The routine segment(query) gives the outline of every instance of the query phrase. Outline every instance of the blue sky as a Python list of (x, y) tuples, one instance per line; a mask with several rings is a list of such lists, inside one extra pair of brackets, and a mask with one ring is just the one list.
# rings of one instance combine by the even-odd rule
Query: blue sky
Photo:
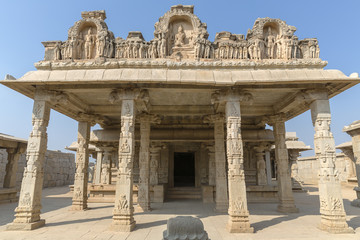
[[(181, 4), (195, 4), (195, 13), (201, 21), (207, 23), (210, 41), (214, 39), (216, 32), (227, 31), (246, 35), (247, 30), (252, 27), (255, 20), (259, 17), (279, 18), (296, 27), (296, 34), (299, 38), (314, 37), (318, 38), (321, 51), (320, 57), (329, 62), (326, 69), (338, 69), (348, 75), (354, 72), (360, 72), (360, 29), (358, 20), (360, 5), (360, 1), (355, 0), (333, 1), (314, 0), (292, 1), (269, 1), (252, 0), (216, 1), (208, 0), (186, 1), (159, 0), (153, 1), (95, 1), (91, 0), (83, 1), (24, 1), (13, 0), (1, 2), (0, 24), (2, 31), (2, 36), (0, 40), (0, 80), (8, 73), (19, 78), (27, 72), (35, 70), (33, 63), (43, 59), (44, 49), (41, 42), (52, 40), (66, 40), (68, 30), (81, 16), (81, 11), (106, 10), (108, 27), (115, 35), (126, 38), (128, 31), (141, 31), (147, 41), (153, 38), (154, 24), (172, 5)], [(31, 128), (31, 122), (32, 100), (0, 84), (0, 105), (1, 109), (0, 132), (24, 138), (28, 138)], [(360, 119), (360, 85), (358, 85), (331, 99), (332, 120), (332, 129), (337, 144), (350, 140), (346, 133), (342, 133), (343, 126)], [(77, 122), (52, 110), (48, 133), (49, 137), (48, 148), (54, 150), (62, 150), (67, 145), (76, 140), (77, 134)], [(296, 131), (301, 140), (307, 144), (313, 146), (313, 129), (309, 111), (286, 123), (287, 131)]]

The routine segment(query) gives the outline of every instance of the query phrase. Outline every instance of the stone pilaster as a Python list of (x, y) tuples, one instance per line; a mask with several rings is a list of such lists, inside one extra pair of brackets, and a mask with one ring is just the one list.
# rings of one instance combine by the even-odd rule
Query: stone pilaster
[(112, 150), (114, 150), (110, 147), (103, 147), (103, 158), (101, 166), (101, 184), (107, 185), (111, 184), (111, 175), (112, 157)]
[(209, 185), (211, 186), (215, 186), (216, 184), (216, 173), (215, 156), (215, 147), (211, 145), (206, 147), (208, 149), (209, 167)]
[(229, 210), (229, 206), (228, 191), (226, 175), (226, 165), (225, 146), (224, 141), (225, 137), (224, 130), (224, 116), (221, 114), (215, 114), (217, 115), (212, 115), (205, 117), (204, 122), (210, 123), (214, 125), (214, 137), (215, 143), (214, 147), (215, 153), (215, 175), (216, 193), (215, 200), (216, 204), (215, 211), (218, 212), (226, 212)]
[[(245, 180), (243, 152), (243, 145), (241, 133), (241, 119), (240, 102), (251, 101), (253, 97), (248, 93), (244, 93), (234, 90), (231, 90), (221, 93), (218, 100), (225, 102), (225, 117), (227, 133), (226, 141), (228, 165), (228, 178), (229, 200), (229, 207), (228, 211), (229, 215), (229, 220), (227, 226), (228, 231), (232, 233), (251, 233), (255, 230), (251, 227), (250, 228), (249, 215), (247, 204), (246, 189)], [(219, 128), (222, 128), (219, 123)]]
[(90, 128), (91, 126), (89, 122), (85, 121), (78, 121), (78, 146), (76, 156), (76, 169), (74, 183), (74, 191), (72, 203), (72, 210), (83, 210), (87, 209), (87, 201), (88, 175), (89, 153), (88, 147), (89, 143), (90, 133)]
[(18, 148), (9, 148), (7, 149), (8, 157), (8, 162), (6, 166), (6, 172), (3, 185), (4, 188), (15, 188), (16, 186), (16, 177), (18, 165), (18, 161), (21, 155), (24, 151), (24, 149)]
[(41, 198), (44, 174), (44, 163), (47, 146), (47, 129), (50, 113), (50, 107), (45, 92), (37, 90), (35, 94), (32, 118), (33, 129), (28, 140), (27, 151), (27, 165), (24, 171), (20, 194), (18, 206), (15, 210), (15, 218), (11, 224), (7, 225), (7, 230), (30, 230), (41, 227), (45, 224), (45, 220), (40, 219), (41, 202)]
[(289, 166), (288, 153), (285, 140), (286, 140), (285, 133), (286, 135), (285, 124), (285, 118), (283, 114), (279, 114), (270, 118), (269, 124), (273, 126), (273, 129), (275, 141), (275, 154), (277, 165), (277, 174), (278, 188), (279, 204), (277, 210), (283, 213), (296, 213), (299, 211), (296, 207), (294, 201), (292, 189), (292, 184), (289, 170)]
[(96, 154), (97, 152), (96, 158), (96, 162), (94, 178), (94, 183), (96, 184), (100, 184), (101, 182), (101, 176), (102, 166), (101, 168), (102, 164), (103, 154), (102, 150), (98, 149), (96, 149)]
[(163, 146), (153, 145), (150, 147), (150, 185), (155, 186), (153, 185), (158, 185), (158, 173), (160, 156), (160, 152)]
[(124, 232), (131, 232), (135, 227), (135, 221), (133, 215), (134, 210), (133, 205), (133, 167), (135, 148), (135, 117), (136, 113), (135, 106), (135, 100), (140, 96), (141, 92), (137, 89), (123, 89), (125, 90), (114, 91), (110, 94), (109, 99), (111, 103), (121, 102), (121, 129), (119, 141), (119, 150), (118, 155), (119, 159), (118, 168), (118, 174), (116, 183), (115, 200), (115, 204), (113, 212), (113, 219), (111, 229)]
[(254, 148), (256, 157), (256, 164), (257, 170), (256, 179), (257, 185), (267, 185), (266, 167), (266, 163), (264, 158), (265, 156), (264, 147), (260, 146), (261, 147), (256, 147)]
[(148, 212), (146, 211), (151, 211), (150, 204), (150, 131), (151, 123), (159, 123), (159, 118), (153, 115), (145, 114), (140, 116), (140, 142), (139, 165), (139, 174), (138, 201), (138, 205), (141, 211)]
[(349, 125), (344, 127), (343, 131), (347, 132), (352, 138), (352, 143), (353, 153), (351, 154), (348, 153), (347, 156), (352, 155), (355, 163), (356, 173), (357, 178), (358, 186), (354, 188), (355, 191), (357, 195), (357, 199), (353, 200), (351, 203), (352, 206), (360, 207), (360, 121), (358, 120)]
[(346, 220), (346, 214), (344, 208), (341, 192), (341, 187), (339, 179), (339, 174), (337, 170), (335, 170), (335, 161), (336, 157), (335, 152), (335, 144), (333, 136), (330, 130), (331, 117), (330, 110), (330, 106), (327, 93), (323, 91), (323, 93), (312, 94), (313, 100), (310, 105), (312, 120), (315, 129), (314, 142), (315, 154), (317, 159), (320, 163), (319, 178), (319, 191), (320, 205), (321, 221), (319, 227), (322, 230), (332, 233), (353, 233), (353, 229), (348, 227)]

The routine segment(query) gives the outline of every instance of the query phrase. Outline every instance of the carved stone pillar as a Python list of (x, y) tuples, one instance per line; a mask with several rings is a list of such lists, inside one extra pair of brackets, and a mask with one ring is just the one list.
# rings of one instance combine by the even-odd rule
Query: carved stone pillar
[(76, 169), (74, 183), (74, 191), (72, 203), (72, 210), (82, 210), (87, 209), (87, 199), (88, 175), (89, 153), (88, 149), (90, 134), (90, 128), (91, 126), (89, 122), (83, 121), (79, 121), (78, 126), (78, 147), (76, 155)]
[(7, 230), (30, 230), (41, 227), (45, 224), (45, 220), (40, 219), (41, 202), (41, 198), (44, 174), (44, 163), (47, 146), (47, 129), (50, 113), (50, 107), (44, 92), (37, 90), (35, 94), (32, 120), (33, 128), (28, 140), (27, 151), (27, 165), (25, 168), (21, 188), (18, 206), (15, 210), (16, 214), (13, 223), (7, 225)]
[(224, 116), (221, 114), (215, 114), (217, 115), (212, 115), (205, 117), (204, 122), (210, 123), (214, 125), (214, 134), (215, 146), (214, 144), (215, 152), (215, 172), (216, 194), (215, 199), (216, 203), (215, 212), (227, 212), (229, 208), (228, 189), (227, 185), (226, 172), (226, 161), (224, 139), (225, 139), (224, 130)]
[(155, 186), (153, 185), (158, 185), (158, 174), (160, 155), (160, 151), (162, 148), (161, 146), (153, 145), (150, 148), (150, 185)]
[(103, 152), (103, 158), (101, 166), (101, 179), (100, 183), (106, 185), (112, 184), (111, 183), (111, 175), (112, 157), (112, 150), (114, 150), (110, 147), (104, 147), (102, 148)]
[(133, 205), (133, 167), (135, 148), (135, 116), (136, 112), (135, 107), (135, 101), (141, 93), (138, 89), (125, 89), (124, 90), (114, 91), (110, 94), (109, 99), (113, 103), (121, 101), (121, 129), (119, 143), (119, 150), (118, 155), (119, 159), (118, 168), (118, 174), (116, 183), (115, 202), (113, 213), (113, 219), (111, 228), (118, 231), (129, 232), (135, 228), (135, 221), (133, 215), (134, 210)]
[[(225, 103), (225, 119), (227, 128), (226, 148), (227, 146), (228, 174), (229, 204), (229, 220), (227, 226), (228, 231), (232, 233), (251, 233), (255, 230), (251, 227), (250, 228), (249, 215), (247, 204), (246, 189), (245, 180), (243, 152), (243, 145), (241, 133), (241, 119), (240, 102), (251, 101), (253, 97), (248, 93), (243, 93), (239, 91), (231, 90), (224, 92), (218, 97), (219, 101)], [(220, 132), (222, 128), (221, 123), (214, 127)], [(222, 142), (223, 138), (215, 137), (215, 141), (217, 139)]]
[(208, 151), (209, 163), (209, 185), (211, 186), (215, 186), (216, 184), (216, 173), (215, 156), (215, 147), (213, 146), (207, 146)]
[(3, 185), (4, 188), (15, 188), (16, 186), (16, 177), (17, 171), (18, 161), (21, 155), (24, 151), (26, 149), (16, 148), (9, 148), (7, 149), (8, 157), (8, 162), (6, 166), (6, 172)]
[(319, 180), (319, 192), (320, 204), (321, 222), (319, 226), (320, 229), (332, 233), (353, 233), (353, 229), (349, 228), (346, 222), (346, 214), (344, 209), (339, 178), (339, 174), (337, 170), (335, 170), (335, 161), (336, 157), (335, 152), (335, 144), (333, 136), (330, 130), (331, 117), (330, 110), (330, 106), (327, 93), (323, 92), (324, 93), (311, 94), (313, 102), (310, 104), (312, 120), (315, 129), (314, 142), (315, 154), (317, 159), (320, 163)]
[(96, 184), (100, 184), (101, 182), (101, 178), (102, 164), (103, 154), (102, 150), (101, 150), (97, 148), (96, 151), (97, 155), (96, 158), (96, 162), (94, 178), (94, 183)]
[(275, 155), (277, 163), (277, 174), (278, 188), (279, 204), (277, 210), (284, 213), (296, 213), (299, 211), (295, 205), (293, 196), (291, 179), (289, 169), (288, 153), (285, 140), (286, 140), (285, 133), (286, 135), (285, 124), (285, 117), (281, 114), (279, 114), (270, 118), (269, 124), (273, 126), (273, 129), (275, 141)]
[(266, 167), (266, 163), (264, 158), (265, 154), (264, 151), (264, 147), (260, 146), (258, 147), (254, 147), (255, 152), (256, 156), (256, 161), (257, 170), (256, 179), (257, 185), (261, 186), (262, 185), (267, 185)]
[(150, 131), (151, 123), (155, 122), (159, 123), (159, 118), (153, 115), (145, 114), (140, 116), (140, 142), (139, 165), (139, 170), (138, 205), (141, 210), (146, 212), (151, 210), (150, 205), (150, 149), (149, 151), (150, 145)]
[(297, 160), (299, 155), (300, 155), (299, 151), (293, 150), (289, 150), (289, 166), (291, 178), (292, 184), (292, 189), (295, 190), (301, 190), (303, 189), (300, 183), (300, 181), (298, 173), (298, 165)]
[(355, 163), (356, 173), (358, 184), (359, 185), (353, 189), (356, 191), (357, 197), (358, 198), (353, 201), (352, 201), (351, 205), (358, 207), (360, 207), (360, 121), (356, 121), (354, 122), (348, 126), (344, 127), (343, 131), (347, 132), (352, 138), (353, 155)]

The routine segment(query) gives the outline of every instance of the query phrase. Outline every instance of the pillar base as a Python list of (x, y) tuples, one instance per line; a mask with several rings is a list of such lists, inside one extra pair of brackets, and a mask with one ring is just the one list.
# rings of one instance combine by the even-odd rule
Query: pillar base
[(40, 220), (35, 222), (29, 223), (14, 223), (14, 222), (7, 225), (6, 226), (6, 231), (24, 231), (33, 230), (41, 227), (45, 225), (45, 220), (43, 219)]
[(88, 210), (88, 207), (87, 206), (79, 205), (72, 205), (70, 209), (70, 211), (77, 211)]
[(140, 204), (138, 204), (135, 209), (137, 213), (138, 212), (150, 212), (153, 210), (149, 207), (143, 207), (138, 205)]
[(132, 223), (128, 224), (120, 224), (112, 223), (110, 227), (111, 232), (112, 231), (125, 232), (130, 232), (135, 229), (136, 225), (136, 223), (134, 220)]
[(321, 230), (334, 234), (346, 234), (346, 233), (350, 234), (354, 234), (355, 232), (353, 228), (347, 226), (347, 224), (343, 227), (335, 227), (330, 225), (326, 225), (322, 223), (317, 227)]
[(248, 222), (234, 222), (230, 220), (227, 224), (226, 229), (231, 233), (254, 233), (254, 228), (252, 227), (250, 227), (250, 223)]
[(278, 205), (277, 210), (278, 212), (283, 213), (298, 213), (299, 211), (299, 209), (294, 206), (296, 205), (290, 206)]
[(356, 207), (360, 207), (360, 199), (356, 199), (352, 201), (351, 204), (352, 206)]
[(227, 213), (228, 211), (228, 203), (217, 203), (214, 209), (215, 212), (218, 213)]

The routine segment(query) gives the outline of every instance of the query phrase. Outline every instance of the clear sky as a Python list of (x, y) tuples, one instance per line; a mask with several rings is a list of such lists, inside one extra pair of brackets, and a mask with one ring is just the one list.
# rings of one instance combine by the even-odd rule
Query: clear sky
[[(216, 32), (225, 31), (246, 35), (248, 29), (252, 27), (256, 18), (261, 17), (279, 18), (298, 28), (295, 34), (301, 39), (309, 37), (318, 37), (321, 52), (320, 57), (329, 62), (326, 69), (338, 69), (348, 75), (354, 72), (360, 72), (360, 35), (359, 18), (360, 1), (354, 0), (333, 1), (317, 0), (290, 1), (246, 0), (226, 0), (220, 1), (208, 0), (184, 1), (162, 0), (151, 1), (147, 0), (140, 1), (80, 0), (44, 1), (13, 0), (9, 1), (1, 1), (0, 25), (2, 30), (0, 41), (0, 79), (4, 78), (7, 73), (19, 78), (29, 71), (35, 70), (33, 63), (43, 59), (44, 49), (40, 42), (54, 40), (67, 40), (67, 30), (81, 17), (81, 11), (106, 10), (108, 27), (115, 35), (126, 38), (128, 31), (141, 31), (147, 41), (153, 38), (154, 24), (172, 5), (181, 4), (195, 4), (195, 13), (201, 21), (207, 23), (210, 41), (214, 39)], [(0, 84), (0, 103), (1, 109), (0, 132), (24, 138), (28, 138), (31, 128), (32, 100)], [(337, 145), (351, 139), (342, 130), (343, 126), (360, 119), (360, 84), (331, 99), (332, 123), (332, 129)], [(48, 148), (52, 150), (61, 150), (77, 139), (77, 122), (52, 110), (48, 133), (49, 139)], [(301, 140), (307, 144), (313, 146), (313, 129), (309, 111), (286, 123), (287, 131), (296, 131)]]

